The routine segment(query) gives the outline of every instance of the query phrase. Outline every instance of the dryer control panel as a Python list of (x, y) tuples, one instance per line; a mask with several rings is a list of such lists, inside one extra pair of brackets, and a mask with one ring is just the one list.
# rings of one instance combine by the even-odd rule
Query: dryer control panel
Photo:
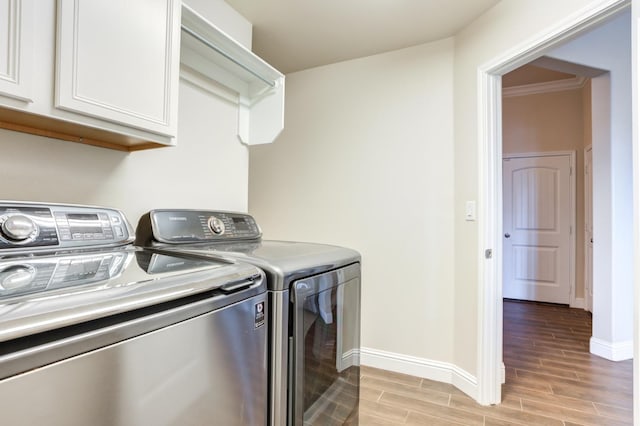
[(132, 229), (121, 211), (111, 209), (85, 206), (0, 201), (0, 251), (5, 250), (20, 251), (24, 250), (31, 251), (38, 249), (95, 247), (100, 246), (108, 247), (131, 243), (134, 237)]
[(194, 210), (153, 210), (149, 214), (153, 236), (156, 241), (168, 243), (208, 242), (259, 239), (261, 235), (261, 230), (252, 216), (243, 213), (216, 211)]

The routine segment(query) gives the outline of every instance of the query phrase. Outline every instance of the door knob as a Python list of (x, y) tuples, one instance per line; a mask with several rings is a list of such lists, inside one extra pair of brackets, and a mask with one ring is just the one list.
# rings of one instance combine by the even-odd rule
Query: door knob
[(504, 234), (505, 238), (510, 238), (511, 234), (510, 236), (510, 233), (506, 233)]

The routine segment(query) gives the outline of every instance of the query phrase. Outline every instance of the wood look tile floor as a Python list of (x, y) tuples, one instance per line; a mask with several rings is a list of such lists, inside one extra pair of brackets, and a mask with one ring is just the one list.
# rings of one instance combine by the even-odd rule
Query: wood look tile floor
[(503, 404), (488, 407), (480, 406), (452, 385), (367, 367), (361, 367), (360, 425), (477, 425), (492, 426), (515, 425), (554, 425), (569, 426), (586, 425), (603, 426), (632, 425), (632, 361), (611, 362), (590, 354), (588, 349), (591, 332), (591, 315), (585, 311), (562, 306), (510, 301), (504, 301), (504, 361), (506, 368), (506, 382), (503, 386)]

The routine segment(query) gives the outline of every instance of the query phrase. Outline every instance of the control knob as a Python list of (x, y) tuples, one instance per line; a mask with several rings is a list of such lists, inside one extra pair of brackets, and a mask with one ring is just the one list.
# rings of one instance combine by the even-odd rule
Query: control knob
[(225, 227), (224, 222), (220, 219), (214, 216), (211, 216), (208, 220), (208, 225), (211, 230), (214, 234), (220, 235), (220, 234), (224, 233), (225, 229)]
[(32, 282), (36, 275), (36, 272), (34, 268), (26, 265), (15, 265), (0, 271), (0, 289), (9, 290), (13, 290), (28, 286)]
[(8, 239), (13, 241), (20, 242), (27, 240), (32, 237), (37, 231), (36, 225), (31, 218), (23, 215), (11, 215), (5, 219), (0, 228), (0, 233)]

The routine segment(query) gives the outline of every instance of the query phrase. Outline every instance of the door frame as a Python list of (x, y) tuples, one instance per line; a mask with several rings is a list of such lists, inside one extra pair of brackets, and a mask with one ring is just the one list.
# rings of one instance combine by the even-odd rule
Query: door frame
[[(594, 244), (587, 241), (586, 226), (586, 215), (588, 204), (586, 178), (585, 180), (587, 151), (591, 153), (591, 164), (590, 177), (591, 181), (589, 198), (591, 210), (591, 235), (593, 235), (593, 156), (592, 143), (583, 148), (583, 163), (584, 167), (582, 176), (583, 180), (584, 203), (585, 219), (585, 227), (582, 231), (584, 235), (584, 255), (585, 259), (584, 264), (584, 309), (590, 312), (593, 312), (593, 298), (589, 295), (589, 291), (593, 292), (593, 248), (591, 248), (591, 264), (589, 265), (587, 261), (587, 248), (589, 244)], [(587, 277), (590, 276), (590, 286), (588, 290), (587, 286)]]
[[(583, 307), (585, 303), (578, 303), (576, 299), (576, 236), (578, 231), (576, 228), (576, 216), (577, 212), (576, 205), (576, 195), (577, 189), (576, 182), (576, 152), (571, 150), (563, 151), (533, 152), (503, 154), (501, 158), (524, 158), (547, 157), (556, 157), (560, 156), (569, 157), (571, 171), (569, 176), (570, 194), (570, 223), (571, 231), (569, 253), (569, 276), (570, 294), (569, 303), (570, 307)], [(502, 194), (502, 189), (499, 190)]]
[[(542, 56), (546, 51), (599, 24), (630, 6), (632, 0), (604, 0), (597, 4), (580, 10), (551, 28), (479, 67), (477, 71), (478, 97), (478, 121), (477, 136), (479, 153), (478, 158), (478, 188), (480, 221), (478, 232), (478, 323), (477, 400), (481, 405), (499, 404), (501, 400), (501, 385), (504, 381), (502, 317), (502, 126), (502, 93), (501, 76)], [(634, 211), (634, 218), (640, 212)], [(634, 372), (634, 381), (638, 374)], [(635, 195), (639, 188), (634, 188)]]

